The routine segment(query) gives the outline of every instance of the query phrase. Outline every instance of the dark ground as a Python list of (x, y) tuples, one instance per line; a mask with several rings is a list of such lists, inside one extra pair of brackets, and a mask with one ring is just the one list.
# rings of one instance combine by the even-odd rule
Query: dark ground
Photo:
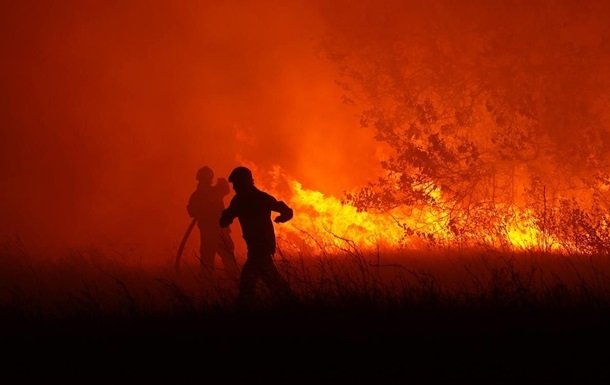
[(2, 383), (63, 384), (216, 384), (380, 384), (443, 383), (484, 384), (494, 383), (581, 384), (610, 382), (609, 347), (610, 311), (600, 310), (518, 308), (514, 309), (417, 308), (372, 309), (366, 306), (354, 308), (315, 308), (303, 306), (268, 308), (248, 311), (224, 310), (180, 316), (86, 317), (66, 319), (22, 319), (14, 314), (5, 314), (2, 330)]
[[(334, 259), (324, 264), (324, 277), (293, 274), (298, 268), (285, 270), (300, 295), (289, 303), (238, 309), (229, 304), (235, 293), (233, 284), (209, 291), (196, 274), (175, 276), (161, 271), (130, 268), (110, 260), (79, 255), (57, 262), (40, 263), (40, 258), (10, 251), (0, 252), (4, 264), (0, 272), (0, 384), (374, 384), (610, 384), (610, 294), (609, 259), (605, 256), (594, 259), (559, 258), (553, 255), (468, 255), (464, 258), (406, 256), (397, 272), (406, 272), (393, 286), (382, 285), (377, 274), (394, 272), (394, 267), (370, 268), (365, 264), (345, 265)], [(217, 292), (219, 301), (207, 296)]]

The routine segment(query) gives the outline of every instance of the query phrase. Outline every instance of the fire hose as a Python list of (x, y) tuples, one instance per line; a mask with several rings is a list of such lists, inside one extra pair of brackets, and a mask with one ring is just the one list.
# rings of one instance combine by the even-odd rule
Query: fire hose
[[(189, 237), (194, 227), (197, 222), (197, 219), (193, 218), (191, 222), (187, 228), (185, 233), (181, 241), (175, 260), (175, 267), (176, 271), (179, 271), (180, 263), (183, 252)], [(232, 248), (226, 246), (227, 240), (223, 240), (225, 246), (227, 250), (231, 250), (231, 256), (234, 261), (235, 257), (233, 254)], [(237, 270), (239, 273), (239, 268), (235, 261)]]
[(191, 233), (197, 222), (197, 219), (193, 218), (186, 231), (183, 237), (178, 250), (175, 261), (175, 269), (179, 271), (179, 267), (181, 258), (184, 248)]

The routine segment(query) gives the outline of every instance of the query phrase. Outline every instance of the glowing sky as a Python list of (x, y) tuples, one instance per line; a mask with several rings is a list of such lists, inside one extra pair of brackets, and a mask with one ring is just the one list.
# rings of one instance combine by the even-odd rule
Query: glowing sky
[[(588, 15), (602, 15), (608, 6), (594, 2), (549, 1), (537, 3), (536, 13), (529, 13), (529, 2), (466, 1), (462, 7), (446, 1), (249, 1), (22, 1), (3, 2), (0, 8), (1, 89), (0, 172), (0, 236), (20, 237), (32, 251), (89, 245), (110, 248), (119, 252), (132, 249), (158, 256), (173, 254), (189, 221), (184, 205), (195, 186), (195, 171), (204, 164), (213, 168), (218, 176), (226, 176), (234, 166), (246, 161), (267, 174), (279, 165), (286, 174), (306, 188), (339, 198), (343, 191), (359, 187), (379, 174), (383, 150), (371, 131), (361, 128), (357, 109), (343, 102), (344, 91), (336, 84), (340, 68), (323, 53), (323, 42), (330, 34), (354, 48), (363, 42), (380, 49), (399, 33), (422, 41), (421, 31), (444, 30), (443, 41), (430, 34), (422, 37), (464, 56), (468, 51), (459, 51), (460, 29), (472, 25), (505, 28), (508, 43), (512, 32), (528, 27), (538, 34), (545, 33), (543, 14), (555, 21), (572, 17), (570, 33), (580, 42), (608, 42), (608, 29), (602, 17), (579, 22), (580, 10), (587, 8)], [(567, 129), (548, 131), (569, 149), (578, 120), (570, 123), (557, 113), (558, 124), (546, 121), (548, 128), (564, 125)], [(571, 101), (584, 99), (581, 94), (556, 99), (558, 112), (581, 107)], [(607, 98), (598, 104), (600, 121), (608, 120)], [(471, 29), (466, 39), (476, 40), (476, 30)], [(600, 72), (599, 83), (608, 82), (608, 76)]]
[(307, 187), (335, 195), (364, 181), (368, 171), (378, 168), (370, 133), (361, 129), (353, 112), (342, 103), (332, 66), (317, 53), (320, 27), (315, 8), (306, 7), (307, 2), (126, 1), (78, 2), (19, 1), (2, 4), (2, 62), (1, 205), (0, 233), (20, 237), (35, 250), (48, 247), (110, 244), (119, 249), (128, 243), (151, 250), (176, 247), (189, 220), (185, 211), (186, 199), (195, 186), (195, 171), (205, 163), (215, 169), (217, 176), (225, 176), (243, 159), (255, 163), (264, 170), (278, 164)]

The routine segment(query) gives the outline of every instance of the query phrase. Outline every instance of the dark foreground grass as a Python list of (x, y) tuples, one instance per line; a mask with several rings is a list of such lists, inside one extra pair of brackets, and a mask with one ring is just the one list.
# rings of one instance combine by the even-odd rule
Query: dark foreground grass
[(462, 383), (466, 384), (511, 383), (606, 383), (610, 378), (608, 359), (610, 318), (606, 258), (476, 253), (433, 255), (349, 255), (319, 258), (311, 256), (278, 259), (278, 263), (295, 290), (295, 298), (278, 303), (262, 288), (260, 303), (248, 308), (234, 306), (235, 283), (220, 275), (215, 283), (203, 282), (197, 271), (186, 266), (180, 274), (162, 266), (134, 266), (107, 258), (95, 251), (73, 253), (59, 260), (42, 260), (13, 245), (2, 253), (1, 313), (2, 383), (115, 384), (127, 383), (162, 384), (196, 383), (201, 384), (357, 384)]

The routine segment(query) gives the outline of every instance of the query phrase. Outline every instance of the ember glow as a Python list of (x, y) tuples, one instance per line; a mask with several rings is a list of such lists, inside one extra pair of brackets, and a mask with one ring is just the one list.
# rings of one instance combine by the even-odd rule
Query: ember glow
[(210, 1), (154, 2), (43, 2), (25, 1), (3, 3), (1, 12), (6, 31), (2, 38), (3, 110), (0, 229), (3, 236), (22, 239), (33, 251), (97, 247), (138, 258), (162, 261), (173, 255), (189, 221), (184, 205), (195, 185), (194, 172), (204, 164), (213, 168), (217, 177), (225, 177), (236, 164), (252, 166), (257, 184), (293, 206), (297, 218), (278, 229), (284, 250), (317, 254), (357, 250), (471, 247), (580, 253), (607, 253), (610, 248), (609, 223), (610, 191), (610, 35), (608, 2), (531, 1), (358, 1), (214, 2)]
[[(288, 225), (277, 228), (285, 250), (296, 252), (305, 250), (313, 254), (319, 253), (364, 252), (374, 252), (379, 250), (426, 249), (433, 247), (452, 247), (465, 244), (450, 229), (450, 211), (431, 207), (409, 207), (403, 206), (384, 212), (372, 212), (362, 211), (334, 196), (326, 196), (319, 191), (304, 189), (298, 181), (289, 180), (290, 190), (286, 200), (295, 210), (295, 218)], [(575, 245), (555, 239), (539, 228), (536, 220), (528, 210), (520, 211), (513, 206), (514, 215), (493, 221), (494, 226), (501, 227), (492, 232), (482, 228), (475, 242), (466, 243), (466, 246), (481, 246), (516, 251), (529, 250), (563, 252), (577, 252)]]

